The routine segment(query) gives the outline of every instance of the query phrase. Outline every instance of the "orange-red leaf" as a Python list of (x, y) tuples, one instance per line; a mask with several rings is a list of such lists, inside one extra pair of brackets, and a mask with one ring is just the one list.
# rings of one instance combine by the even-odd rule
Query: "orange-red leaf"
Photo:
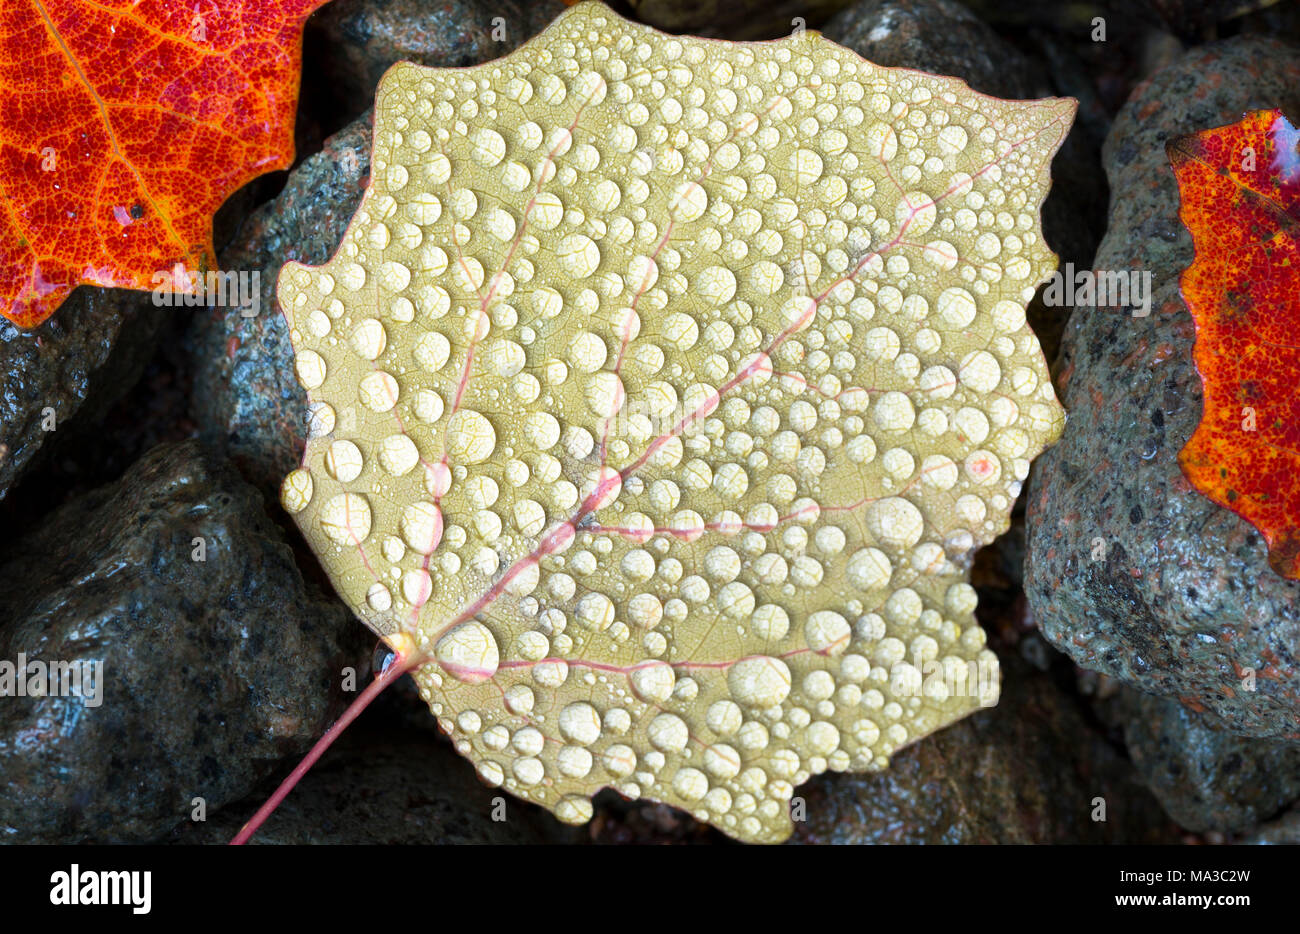
[(1281, 575), (1300, 579), (1300, 395), (1300, 182), (1300, 132), (1277, 110), (1248, 113), (1241, 122), (1170, 141), (1167, 150), (1181, 189), (1181, 219), (1193, 236), (1196, 258), (1181, 279), (1182, 295), (1196, 323), (1195, 358), (1205, 392), (1202, 420), (1179, 456), (1184, 473), (1200, 492), (1251, 522), (1268, 540), (1271, 566)]
[(50, 0), (6, 0), (0, 24), (0, 311), (21, 326), (34, 326), (49, 316), (73, 288), (83, 283), (132, 288), (157, 288), (155, 273), (195, 272), (212, 266), (211, 216), (227, 197), (257, 175), (290, 165), (303, 23), (325, 0)]

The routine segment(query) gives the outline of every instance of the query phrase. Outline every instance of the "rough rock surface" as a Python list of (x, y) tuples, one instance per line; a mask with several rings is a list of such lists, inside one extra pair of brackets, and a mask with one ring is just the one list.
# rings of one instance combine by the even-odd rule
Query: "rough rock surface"
[(1293, 809), (1273, 820), (1260, 825), (1249, 833), (1237, 839), (1237, 843), (1257, 845), (1293, 845), (1300, 844), (1300, 809)]
[(966, 0), (986, 21), (999, 26), (1018, 25), (1027, 23), (1046, 25), (1087, 38), (1093, 28), (1093, 19), (1101, 15), (1107, 22), (1107, 42), (1113, 42), (1125, 32), (1134, 32), (1144, 26), (1161, 26), (1192, 40), (1210, 38), (1214, 24), (1231, 20), (1250, 10), (1276, 5), (1285, 6), (1275, 0), (1099, 0), (1095, 2), (1026, 2), (1022, 0)]
[(154, 347), (167, 310), (151, 306), (150, 294), (84, 287), (75, 290), (56, 314), (37, 328), (25, 330), (0, 317), (0, 499), (5, 494), (51, 436), (46, 427), (51, 414), (56, 432), (83, 409), (81, 421), (93, 420), (138, 379)]
[(353, 117), (370, 108), (378, 82), (388, 67), (401, 60), (428, 66), (458, 67), (478, 64), (505, 55), (537, 33), (565, 8), (562, 0), (445, 0), (435, 3), (424, 0), (334, 0), (310, 20), (305, 42), (309, 52), (316, 52), (313, 65), (330, 77), (326, 86), (338, 111)]
[[(1177, 834), (1149, 793), (1137, 781), (1131, 765), (1089, 723), (1077, 701), (1069, 697), (1049, 674), (1038, 672), (1020, 658), (1003, 652), (1003, 695), (997, 707), (976, 714), (895, 754), (887, 770), (874, 774), (849, 774), (819, 777), (801, 791), (806, 801), (807, 821), (796, 824), (795, 842), (805, 843), (865, 844), (1052, 843), (1175, 843)], [(1105, 798), (1106, 821), (1093, 820), (1097, 797)]]
[(1057, 384), (1070, 416), (1062, 441), (1037, 461), (1028, 504), (1027, 596), (1045, 635), (1083, 667), (1106, 673), (1147, 693), (1178, 698), (1218, 714), (1232, 732), (1259, 737), (1298, 738), (1300, 673), (1295, 654), (1300, 641), (1300, 583), (1283, 579), (1270, 569), (1263, 539), (1249, 524), (1193, 491), (1182, 476), (1176, 457), (1201, 415), (1200, 381), (1191, 359), (1193, 323), (1178, 294), (1178, 278), (1193, 258), (1192, 240), (1177, 218), (1178, 192), (1163, 149), (1170, 137), (1235, 121), (1243, 111), (1276, 106), (1293, 113), (1300, 107), (1300, 49), (1274, 40), (1238, 38), (1197, 48), (1138, 88), (1115, 122), (1103, 152), (1112, 190), (1110, 225), (1094, 262), (1095, 269), (1150, 271), (1152, 279), (1151, 315), (1137, 319), (1121, 308), (1078, 307), (1064, 336)]
[[(0, 809), (0, 834), (6, 842), (137, 842), (154, 838), (189, 814), (193, 797), (204, 797), (211, 809), (245, 794), (286, 756), (303, 751), (339, 711), (342, 668), (355, 665), (363, 681), (368, 644), (343, 606), (308, 591), (283, 538), (267, 518), (257, 493), (191, 441), (153, 449), (121, 481), (66, 504), (29, 536), (9, 544), (0, 560), (0, 657), (102, 663), (98, 705), (77, 696), (8, 696), (0, 706), (0, 771), (7, 783)], [(195, 561), (195, 538), (203, 538), (204, 561)]]
[(195, 365), (193, 413), (204, 440), (226, 453), (254, 485), (273, 499), (283, 476), (297, 464), (306, 435), (306, 399), (293, 374), (293, 353), (283, 315), (275, 301), (276, 278), (283, 262), (290, 259), (313, 264), (324, 262), (336, 248), (368, 181), (371, 127), (368, 113), (325, 142), (324, 148), (293, 170), (281, 195), (255, 212), (244, 224), (234, 242), (219, 256), (224, 269), (256, 271), (260, 278), (260, 314), (247, 318), (228, 308), (199, 309), (186, 339)]
[(627, 0), (635, 19), (666, 31), (732, 39), (767, 39), (789, 34), (796, 25), (817, 29), (827, 17), (848, 5), (853, 0)]
[[(361, 718), (299, 784), (251, 841), (262, 844), (372, 844), (395, 845), (446, 844), (518, 844), (571, 842), (578, 832), (561, 824), (544, 811), (485, 786), (446, 740), (433, 736), (433, 720), (425, 713), (428, 729), (412, 729)], [(182, 824), (165, 841), (188, 844), (219, 844), (231, 840), (278, 784), (274, 779), (246, 798), (199, 822)]]
[(1191, 39), (1213, 35), (1215, 25), (1241, 16), (1246, 13), (1272, 6), (1278, 0), (1139, 0), (1131, 6), (1138, 15), (1159, 23), (1178, 35)]
[(1210, 715), (1195, 713), (1176, 700), (1127, 691), (1121, 707), (1127, 712), (1124, 733), (1128, 751), (1143, 782), (1152, 790), (1168, 814), (1183, 827), (1192, 831), (1240, 831), (1271, 817), (1300, 796), (1300, 745), (1289, 742), (1243, 738), (1223, 731)]
[(952, 0), (864, 0), (835, 15), (822, 30), (825, 36), (881, 66), (911, 68), (932, 73), (961, 77), (975, 89), (991, 95), (1012, 99), (1023, 99), (1038, 96), (1033, 65), (962, 4)]

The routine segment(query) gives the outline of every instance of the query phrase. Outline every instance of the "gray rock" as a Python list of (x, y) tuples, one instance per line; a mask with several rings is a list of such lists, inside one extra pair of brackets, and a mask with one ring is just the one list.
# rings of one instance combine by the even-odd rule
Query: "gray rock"
[(334, 96), (334, 110), (353, 117), (371, 108), (376, 87), (385, 70), (400, 60), (428, 66), (451, 67), (472, 66), (503, 56), (545, 28), (566, 6), (558, 0), (334, 0), (310, 19), (306, 37), (307, 48), (316, 50), (319, 65), (328, 82), (318, 88)]
[(580, 829), (580, 841), (596, 845), (730, 845), (736, 842), (707, 823), (700, 822), (686, 812), (668, 805), (644, 799), (628, 800), (612, 789), (605, 789), (593, 798), (594, 815), (590, 821)]
[(1300, 809), (1293, 809), (1273, 820), (1260, 825), (1241, 837), (1235, 842), (1251, 845), (1300, 845)]
[(0, 317), (0, 496), (1, 500), (45, 444), (59, 437), (49, 429), (65, 431), (76, 415), (79, 422), (94, 421), (138, 379), (155, 347), (168, 310), (152, 306), (149, 293), (81, 287), (75, 290), (53, 316), (35, 329), (23, 330)]
[(1139, 0), (1135, 3), (1130, 0), (1112, 0), (1109, 6), (1118, 13), (1138, 16), (1158, 23), (1179, 35), (1193, 40), (1213, 37), (1217, 24), (1237, 18), (1247, 13), (1273, 5), (1278, 0)]
[(1214, 717), (1191, 710), (1175, 699), (1168, 699), (1127, 691), (1122, 705), (1126, 713), (1124, 732), (1127, 749), (1142, 780), (1160, 801), (1166, 812), (1181, 826), (1192, 831), (1241, 831), (1278, 813), (1284, 806), (1300, 797), (1300, 745), (1288, 742), (1244, 738), (1222, 731)]
[(1262, 538), (1249, 524), (1190, 489), (1176, 458), (1201, 416), (1201, 386), (1191, 358), (1194, 325), (1178, 293), (1178, 278), (1193, 258), (1192, 240), (1177, 218), (1178, 192), (1165, 156), (1165, 142), (1177, 135), (1236, 121), (1247, 110), (1278, 106), (1294, 113), (1300, 105), (1300, 49), (1274, 40), (1239, 38), (1198, 48), (1156, 75), (1136, 93), (1117, 117), (1103, 152), (1112, 192), (1109, 227), (1094, 263), (1094, 269), (1148, 271), (1152, 278), (1151, 314), (1140, 319), (1121, 309), (1078, 307), (1064, 335), (1057, 384), (1070, 417), (1062, 440), (1036, 462), (1028, 499), (1027, 597), (1046, 637), (1084, 667), (1102, 672), (1149, 694), (1183, 698), (1220, 716), (1229, 730), (1248, 736), (1297, 739), (1300, 681), (1295, 649), (1300, 643), (1300, 584), (1273, 573)]
[(805, 28), (819, 28), (829, 16), (850, 4), (853, 0), (627, 0), (634, 17), (645, 23), (668, 32), (710, 36), (734, 40), (770, 39), (789, 34), (797, 24)]
[(1296, 41), (1300, 41), (1300, 4), (1280, 2), (1276, 2), (1264, 8), (1247, 14), (1238, 21), (1242, 34), (1268, 36)]
[(1086, 36), (1092, 18), (1103, 12), (1099, 4), (1087, 2), (1061, 2), (1027, 3), (1022, 0), (964, 0), (965, 5), (969, 7), (984, 21), (1002, 30), (1012, 27), (1021, 27), (1028, 24), (1053, 27), (1058, 30), (1076, 32)]
[[(1176, 843), (1176, 830), (1137, 779), (1129, 762), (1087, 721), (1078, 702), (1048, 674), (1039, 672), (1015, 655), (999, 653), (1003, 668), (1003, 695), (997, 707), (978, 712), (896, 753), (884, 772), (822, 776), (797, 791), (806, 801), (807, 820), (796, 824), (795, 842), (847, 844), (1082, 843)], [(1106, 820), (1094, 820), (1098, 797), (1105, 800)]]
[(1026, 99), (1044, 93), (1033, 64), (957, 0), (862, 0), (831, 18), (822, 30), (824, 35), (876, 64), (888, 67), (903, 67), (935, 74), (959, 77), (982, 93), (1009, 99)]
[(274, 500), (283, 476), (299, 463), (306, 435), (306, 397), (293, 372), (293, 352), (284, 318), (275, 299), (275, 284), (282, 264), (289, 259), (313, 265), (325, 262), (337, 247), (368, 182), (371, 127), (369, 113), (326, 141), (324, 148), (293, 171), (279, 196), (250, 215), (233, 243), (219, 256), (224, 270), (256, 272), (260, 283), (260, 312), (249, 318), (230, 308), (198, 309), (185, 341), (194, 365), (193, 415), (204, 441), (228, 454), (248, 480)]
[[(154, 448), (119, 481), (67, 503), (25, 538), (9, 543), (0, 558), (0, 661), (64, 662), (99, 673), (76, 694), (50, 691), (44, 696), (6, 696), (0, 706), (0, 769), (7, 790), (0, 804), (0, 834), (5, 842), (138, 842), (155, 838), (189, 814), (193, 797), (203, 797), (211, 809), (244, 795), (288, 756), (304, 751), (341, 707), (341, 669), (356, 666), (363, 681), (369, 648), (362, 629), (339, 603), (308, 588), (256, 492), (192, 441)], [(194, 560), (200, 538), (204, 561)]]
[(1215, 24), (1240, 16), (1250, 10), (1267, 6), (1279, 0), (1094, 0), (1090, 2), (1025, 2), (1021, 0), (966, 0), (986, 21), (997, 26), (1044, 25), (1086, 36), (1090, 34), (1094, 17), (1101, 16), (1107, 20), (1108, 41), (1113, 41), (1116, 33), (1139, 30), (1144, 24), (1160, 25), (1193, 39), (1204, 39)]
[[(382, 844), (386, 845), (457, 844), (525, 844), (571, 842), (577, 835), (575, 829), (561, 824), (546, 811), (482, 784), (471, 766), (436, 731), (405, 728), (362, 718), (327, 752), (252, 838), (252, 843), (278, 845), (313, 844)], [(242, 801), (207, 816), (207, 821), (182, 824), (163, 840), (183, 844), (221, 844), (232, 839), (278, 785), (272, 781)]]

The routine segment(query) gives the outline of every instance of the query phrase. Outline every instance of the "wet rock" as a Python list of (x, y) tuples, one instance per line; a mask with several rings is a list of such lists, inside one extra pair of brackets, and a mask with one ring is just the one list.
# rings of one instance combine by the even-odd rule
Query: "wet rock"
[(1157, 22), (1177, 34), (1190, 40), (1214, 38), (1216, 25), (1275, 4), (1278, 0), (1140, 0), (1136, 3), (1126, 0), (1122, 3), (1112, 0), (1111, 8), (1124, 15), (1136, 14), (1148, 20)]
[(336, 248), (362, 196), (369, 174), (371, 125), (369, 113), (327, 141), (322, 151), (308, 158), (291, 173), (282, 193), (250, 216), (233, 243), (219, 256), (224, 270), (256, 274), (259, 288), (259, 314), (246, 318), (234, 307), (198, 308), (186, 342), (194, 364), (193, 414), (205, 442), (223, 451), (234, 461), (246, 478), (269, 497), (276, 497), (282, 477), (299, 462), (306, 435), (306, 397), (294, 376), (292, 348), (283, 315), (275, 300), (275, 285), (280, 268), (287, 259), (315, 265), (324, 262)]
[[(821, 776), (797, 791), (806, 801), (807, 820), (796, 824), (796, 843), (874, 844), (879, 843), (1138, 843), (1175, 842), (1176, 832), (1149, 793), (1136, 780), (1131, 766), (1088, 721), (1078, 701), (1061, 689), (1048, 674), (1038, 673), (1017, 657), (1000, 653), (1003, 669), (1003, 695), (997, 707), (977, 713), (896, 753), (885, 772)], [(1105, 799), (1106, 820), (1093, 820), (1099, 798)]]
[(1300, 845), (1300, 809), (1294, 809), (1273, 820), (1260, 825), (1235, 841), (1242, 844), (1261, 845)]
[(1068, 32), (1080, 33), (1086, 36), (1091, 26), (1091, 19), (1105, 11), (1098, 3), (1082, 2), (1056, 3), (1027, 3), (1022, 0), (964, 0), (965, 5), (969, 7), (984, 21), (1000, 29), (1027, 25), (1048, 26), (1063, 33)]
[(1085, 0), (1078, 2), (1027, 3), (1022, 0), (966, 0), (986, 22), (1000, 27), (1030, 24), (1052, 27), (1062, 32), (1070, 32), (1087, 37), (1093, 29), (1096, 16), (1106, 20), (1107, 40), (1113, 42), (1117, 34), (1127, 31), (1131, 32), (1150, 24), (1175, 31), (1189, 39), (1213, 39), (1212, 30), (1215, 25), (1278, 2), (1278, 0)]
[(566, 7), (561, 0), (444, 0), (435, 4), (424, 0), (334, 0), (310, 20), (305, 40), (311, 67), (329, 79), (315, 85), (333, 96), (334, 110), (351, 118), (370, 108), (379, 79), (392, 64), (402, 60), (428, 66), (453, 67), (470, 66), (504, 56), (543, 29)]
[[(362, 719), (319, 761), (251, 840), (260, 844), (523, 844), (572, 842), (578, 831), (559, 823), (548, 812), (485, 785), (476, 776), (473, 767), (433, 731), (407, 728)], [(165, 842), (188, 844), (218, 844), (230, 841), (279, 784), (273, 780), (245, 799), (208, 816), (207, 821), (183, 824), (165, 838)]]
[(767, 39), (788, 35), (797, 25), (806, 28), (818, 28), (835, 12), (849, 5), (853, 0), (627, 0), (634, 18), (665, 31), (740, 40)]
[(75, 693), (47, 691), (44, 696), (17, 696), (17, 684), (5, 686), (0, 664), (0, 689), (10, 693), (0, 705), (0, 773), (6, 777), (6, 793), (0, 804), (0, 834), (6, 842), (136, 842), (155, 838), (189, 814), (195, 796), (212, 808), (244, 795), (288, 756), (302, 752), (340, 709), (342, 668), (357, 665), (363, 680), (368, 651), (357, 625), (340, 603), (309, 592), (280, 533), (267, 518), (259, 495), (192, 441), (154, 448), (120, 482), (96, 490), (54, 511), (38, 530), (7, 546), (0, 558), (0, 663), (27, 660), (66, 663), (70, 672), (93, 673)]
[(597, 845), (739, 845), (735, 841), (707, 823), (700, 822), (684, 811), (667, 805), (642, 799), (628, 800), (612, 789), (605, 789), (593, 798), (594, 814), (591, 820), (580, 828), (580, 840)]
[(1193, 831), (1240, 831), (1271, 817), (1300, 796), (1300, 745), (1285, 741), (1249, 739), (1221, 731), (1214, 717), (1191, 710), (1179, 701), (1126, 691), (1124, 735), (1128, 751), (1143, 782), (1151, 789), (1169, 815), (1183, 827)]
[[(1006, 99), (1024, 99), (1076, 93), (1087, 83), (1076, 63), (1057, 61), (1050, 77), (1044, 64), (1021, 53), (956, 0), (863, 0), (835, 15), (825, 26), (822, 34), (878, 65), (913, 69), (962, 79), (979, 92)], [(1089, 107), (1090, 121), (1076, 122), (1052, 165), (1053, 185), (1042, 211), (1044, 235), (1062, 262), (1083, 266), (1090, 262), (1104, 226), (1105, 180), (1098, 166), (1099, 135), (1095, 107)], [(1027, 314), (1048, 358), (1052, 360), (1070, 308), (1045, 306), (1040, 299), (1030, 306)], [(1065, 82), (1064, 88), (1054, 84), (1053, 77)]]
[(1082, 306), (1075, 310), (1064, 336), (1057, 383), (1070, 417), (1062, 440), (1037, 460), (1028, 499), (1026, 593), (1045, 636), (1084, 667), (1110, 675), (1149, 694), (1181, 698), (1216, 713), (1234, 733), (1296, 740), (1300, 682), (1295, 646), (1300, 645), (1300, 584), (1273, 573), (1262, 538), (1250, 525), (1192, 490), (1181, 474), (1176, 457), (1201, 416), (1201, 390), (1192, 359), (1193, 323), (1178, 294), (1178, 277), (1193, 259), (1192, 240), (1177, 218), (1178, 192), (1165, 155), (1165, 142), (1177, 135), (1236, 121), (1247, 110), (1278, 106), (1295, 113), (1300, 102), (1300, 49), (1274, 40), (1239, 38), (1195, 49), (1140, 88), (1118, 116), (1103, 151), (1112, 191), (1110, 225), (1094, 262), (1094, 269), (1151, 273), (1150, 316), (1133, 318), (1128, 309)]
[[(1114, 115), (1127, 99), (1133, 86), (1150, 72), (1145, 70), (1154, 57), (1147, 52), (1175, 48), (1175, 57), (1183, 51), (1181, 44), (1173, 37), (1159, 29), (1121, 30), (1118, 35), (1108, 35), (1106, 42), (1091, 41), (1091, 27), (1032, 27), (1020, 41), (1028, 44), (1042, 55), (1057, 95), (1074, 97), (1079, 103), (1076, 122), (1084, 131), (1092, 148), (1090, 157), (1093, 169), (1105, 184), (1100, 165), (1100, 148)], [(1105, 227), (1105, 188), (1101, 202), (1095, 206), (1101, 218), (1098, 240)]]
[(1287, 39), (1293, 42), (1300, 40), (1300, 4), (1278, 2), (1257, 11), (1252, 12), (1242, 17), (1239, 23), (1242, 34), (1251, 34), (1277, 38)]
[(935, 74), (960, 77), (978, 91), (1007, 99), (1027, 99), (1043, 93), (1032, 63), (956, 0), (864, 0), (835, 15), (822, 30), (826, 37), (853, 50), (875, 64), (888, 67), (903, 67)]
[(0, 317), (0, 499), (33, 461), (43, 444), (59, 439), (51, 430), (67, 433), (70, 421), (93, 422), (138, 379), (156, 345), (168, 310), (152, 306), (150, 293), (82, 287), (73, 292), (54, 316), (35, 329), (22, 330)]

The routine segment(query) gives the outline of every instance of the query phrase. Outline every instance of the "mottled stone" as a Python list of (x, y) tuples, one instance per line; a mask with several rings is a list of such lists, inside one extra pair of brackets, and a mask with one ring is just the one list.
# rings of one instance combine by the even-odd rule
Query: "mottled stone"
[[(577, 835), (541, 809), (507, 797), (481, 783), (445, 740), (431, 736), (433, 720), (423, 713), (431, 729), (416, 729), (364, 719), (357, 722), (309, 773), (253, 837), (252, 843), (277, 845), (318, 844), (448, 845), (455, 844), (526, 844), (570, 842)], [(220, 844), (231, 840), (277, 786), (272, 780), (244, 799), (208, 816), (206, 822), (181, 824), (163, 841), (184, 844)]]
[(82, 287), (74, 291), (50, 320), (31, 330), (21, 329), (0, 317), (0, 499), (5, 495), (45, 443), (57, 437), (50, 432), (66, 428), (71, 420), (80, 414), (79, 422), (94, 421), (137, 380), (156, 344), (167, 310), (152, 306), (150, 293)]
[(256, 492), (192, 441), (153, 449), (121, 481), (74, 500), (53, 513), (38, 530), (8, 546), (0, 557), (0, 661), (17, 662), (19, 654), (46, 662), (103, 663), (80, 696), (9, 696), (0, 705), (0, 771), (7, 791), (0, 805), (0, 834), (6, 842), (138, 842), (154, 838), (190, 813), (194, 797), (203, 797), (211, 809), (244, 795), (288, 756), (302, 752), (339, 712), (343, 667), (363, 665), (368, 646), (344, 607), (308, 589)]
[(1139, 16), (1158, 23), (1176, 34), (1192, 40), (1213, 37), (1216, 25), (1274, 5), (1279, 0), (1139, 0), (1132, 5), (1132, 11)]
[(1244, 111), (1277, 106), (1294, 113), (1300, 103), (1300, 50), (1270, 39), (1239, 38), (1193, 50), (1140, 88), (1116, 119), (1103, 153), (1112, 189), (1110, 224), (1093, 267), (1151, 273), (1151, 314), (1134, 318), (1127, 309), (1081, 306), (1073, 314), (1064, 337), (1058, 382), (1070, 414), (1063, 440), (1037, 462), (1029, 498), (1026, 592), (1045, 635), (1084, 667), (1106, 673), (1147, 693), (1180, 698), (1218, 714), (1234, 732), (1260, 737), (1300, 738), (1296, 646), (1300, 644), (1300, 583), (1281, 578), (1270, 569), (1263, 539), (1249, 524), (1189, 488), (1176, 457), (1201, 416), (1201, 386), (1191, 358), (1194, 325), (1178, 293), (1178, 279), (1193, 257), (1192, 240), (1177, 218), (1178, 194), (1164, 146), (1174, 136), (1236, 121)]
[(320, 89), (334, 97), (335, 109), (351, 118), (372, 106), (375, 89), (385, 70), (400, 60), (431, 66), (456, 67), (475, 65), (505, 55), (542, 30), (566, 6), (559, 0), (334, 0), (309, 21), (306, 46), (318, 54), (311, 67), (318, 67), (330, 80)]
[[(886, 843), (943, 844), (1155, 843), (1176, 841), (1176, 832), (1149, 793), (1137, 781), (1130, 764), (1085, 718), (1078, 703), (1047, 673), (1041, 673), (1014, 655), (1000, 654), (1004, 670), (1003, 695), (997, 707), (976, 714), (895, 754), (887, 770), (874, 774), (828, 776), (816, 779), (805, 789), (807, 821), (795, 824), (797, 843), (872, 844)], [(1106, 821), (1093, 820), (1098, 798), (1105, 798)]]
[(593, 797), (594, 814), (590, 822), (579, 831), (585, 841), (597, 845), (725, 845), (733, 842), (709, 824), (698, 821), (683, 810), (644, 799), (629, 800), (610, 788)]
[(1039, 84), (1033, 63), (956, 0), (863, 0), (835, 15), (823, 29), (824, 36), (853, 50), (880, 66), (913, 68), (931, 73), (960, 77), (980, 92), (1009, 99), (1024, 99), (1048, 93)]
[(633, 15), (642, 22), (670, 32), (719, 37), (729, 39), (768, 39), (790, 34), (796, 27), (817, 28), (832, 14), (848, 5), (853, 0), (627, 0)]
[(1300, 809), (1292, 809), (1274, 820), (1262, 824), (1236, 840), (1237, 843), (1253, 845), (1300, 845)]
[(1243, 16), (1239, 21), (1239, 28), (1243, 34), (1264, 36), (1287, 39), (1294, 41), (1300, 40), (1300, 4), (1277, 2), (1260, 10), (1254, 11)]
[(225, 452), (255, 486), (273, 497), (283, 475), (299, 461), (306, 434), (306, 399), (293, 375), (293, 356), (284, 319), (275, 298), (275, 284), (281, 266), (287, 259), (319, 264), (331, 255), (348, 224), (369, 178), (371, 120), (368, 113), (328, 140), (322, 151), (310, 157), (291, 173), (282, 194), (250, 215), (233, 243), (220, 255), (224, 270), (256, 272), (260, 278), (260, 314), (248, 318), (231, 308), (198, 309), (186, 340), (195, 368), (192, 410), (204, 441)]
[(1072, 32), (1087, 39), (1095, 27), (1095, 17), (1105, 19), (1108, 42), (1114, 42), (1120, 34), (1137, 32), (1148, 26), (1156, 26), (1174, 31), (1192, 40), (1210, 38), (1209, 32), (1216, 24), (1234, 19), (1249, 11), (1278, 4), (1278, 0), (1112, 0), (1100, 2), (1025, 2), (1021, 0), (964, 0), (986, 21), (997, 26), (1020, 26), (1028, 24), (1053, 27), (1063, 32)]
[(1180, 826), (1193, 831), (1240, 831), (1276, 814), (1286, 805), (1300, 797), (1300, 745), (1286, 741), (1248, 739), (1222, 731), (1214, 717), (1191, 710), (1177, 700), (1154, 697), (1129, 690), (1121, 703), (1126, 719), (1124, 734), (1128, 751), (1143, 782), (1152, 790), (1166, 811)]

